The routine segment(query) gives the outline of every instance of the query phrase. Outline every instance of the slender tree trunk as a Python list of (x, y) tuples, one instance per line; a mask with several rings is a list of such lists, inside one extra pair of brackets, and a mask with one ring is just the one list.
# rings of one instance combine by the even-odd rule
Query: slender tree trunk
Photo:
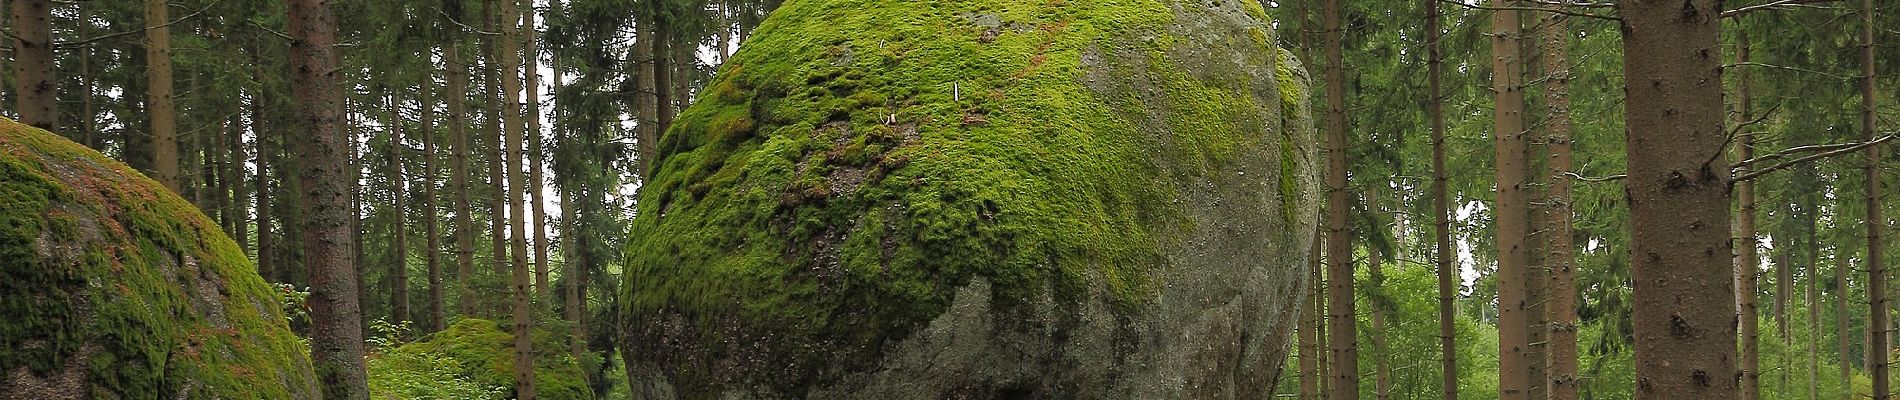
[[(1887, 335), (1888, 324), (1887, 297), (1884, 263), (1883, 220), (1880, 200), (1881, 192), (1879, 170), (1882, 155), (1880, 146), (1872, 146), (1865, 150), (1866, 159), (1863, 168), (1865, 191), (1867, 253), (1868, 283), (1870, 303), (1869, 331), (1871, 335), (1871, 343), (1867, 351), (1872, 379), (1873, 400), (1886, 400), (1889, 395), (1889, 382)], [(1878, 137), (1875, 59), (1875, 4), (1873, 0), (1863, 0), (1862, 93), (1862, 119), (1864, 140), (1871, 141)]]
[(1545, 70), (1550, 75), (1545, 88), (1547, 114), (1545, 146), (1549, 157), (1546, 164), (1546, 195), (1543, 201), (1547, 247), (1544, 263), (1548, 271), (1547, 333), (1545, 350), (1548, 398), (1552, 400), (1574, 400), (1578, 398), (1578, 350), (1577, 343), (1578, 317), (1576, 312), (1575, 259), (1573, 253), (1571, 192), (1572, 144), (1569, 84), (1571, 77), (1568, 52), (1570, 30), (1567, 16), (1556, 13), (1545, 13), (1545, 23), (1541, 35)]
[[(564, 230), (561, 236), (565, 270), (564, 283), (566, 310), (565, 317), (569, 324), (569, 344), (571, 356), (580, 359), (587, 351), (587, 340), (583, 319), (585, 302), (580, 293), (580, 285), (583, 280), (584, 252), (579, 244), (583, 241), (579, 232), (579, 217), (577, 212), (579, 199), (578, 188), (563, 187), (561, 209), (563, 216), (559, 222)], [(574, 135), (568, 131), (560, 107), (560, 93), (564, 87), (562, 61), (557, 51), (551, 56), (552, 88), (556, 103), (553, 127), (557, 145), (562, 146), (575, 146)], [(550, 9), (558, 10), (562, 8), (558, 0), (551, 0)]]
[(501, 114), (504, 132), (505, 161), (497, 166), (507, 169), (507, 193), (511, 233), (513, 326), (515, 398), (529, 400), (537, 398), (535, 383), (531, 333), (530, 290), (534, 283), (528, 263), (527, 244), (523, 198), (529, 193), (523, 171), (524, 161), (522, 145), (525, 128), (522, 115), (521, 81), (522, 63), (522, 35), (518, 26), (523, 20), (519, 0), (502, 0), (500, 25), (503, 36), (499, 48), (501, 82), (506, 102)]
[(363, 400), (368, 398), (364, 361), (364, 339), (359, 322), (363, 317), (358, 304), (349, 206), (354, 184), (347, 169), (350, 150), (340, 122), (342, 112), (335, 53), (336, 22), (327, 0), (290, 0), (288, 15), (291, 44), (293, 89), (298, 103), (296, 110), (303, 132), (298, 135), (305, 216), (303, 223), (305, 262), (310, 271), (311, 291), (309, 302), (312, 320), (312, 358), (327, 399)]
[(1431, 141), (1433, 157), (1433, 173), (1432, 192), (1435, 223), (1435, 261), (1438, 283), (1439, 336), (1441, 351), (1440, 357), (1443, 400), (1457, 400), (1459, 391), (1456, 355), (1455, 315), (1459, 287), (1455, 280), (1460, 271), (1456, 270), (1451, 242), (1451, 207), (1448, 196), (1447, 183), (1445, 123), (1442, 106), (1442, 67), (1443, 61), (1440, 26), (1441, 18), (1438, 0), (1423, 0), (1427, 13), (1426, 29), (1427, 33), (1429, 94), (1427, 109), (1431, 125)]
[[(1851, 291), (1848, 286), (1848, 276), (1851, 272), (1851, 256), (1836, 244), (1834, 257), (1837, 263), (1835, 274), (1836, 299), (1835, 306), (1837, 349), (1840, 382), (1845, 387), (1852, 388), (1851, 371), (1852, 365), (1849, 355), (1850, 346), (1849, 339), (1849, 311), (1848, 304), (1850, 300)], [(1843, 390), (1843, 399), (1853, 399), (1853, 390)]]
[[(449, 115), (451, 164), (450, 169), (451, 182), (454, 192), (454, 201), (457, 280), (459, 313), (466, 317), (476, 315), (478, 302), (473, 278), (474, 270), (473, 266), (475, 229), (472, 216), (471, 173), (468, 167), (468, 160), (471, 147), (468, 132), (470, 121), (467, 108), (467, 87), (470, 79), (468, 65), (464, 64), (460, 49), (460, 33), (456, 33), (442, 40), (446, 77), (444, 97)], [(459, 19), (462, 15), (462, 0), (443, 0), (443, 11), (452, 19)], [(450, 25), (459, 27), (462, 21), (452, 20)]]
[(420, 128), (424, 149), (422, 156), (424, 167), (419, 183), (423, 191), (422, 210), (426, 235), (425, 260), (428, 276), (429, 332), (438, 332), (446, 329), (446, 316), (441, 262), (440, 217), (438, 209), (437, 180), (439, 176), (435, 124), (435, 100), (433, 96), (433, 79), (426, 79), (419, 87)]
[(1820, 399), (1818, 384), (1820, 364), (1819, 359), (1821, 350), (1819, 339), (1821, 329), (1819, 317), (1821, 304), (1819, 300), (1818, 281), (1819, 244), (1817, 236), (1818, 212), (1814, 210), (1818, 206), (1811, 192), (1804, 195), (1807, 212), (1805, 219), (1806, 227), (1807, 260), (1805, 279), (1805, 291), (1808, 319), (1808, 344), (1807, 348), (1809, 368), (1809, 399), (1816, 400)]
[[(1375, 379), (1374, 386), (1375, 400), (1389, 400), (1391, 393), (1391, 355), (1386, 334), (1387, 314), (1382, 300), (1385, 278), (1381, 253), (1378, 249), (1369, 247), (1367, 265), (1369, 273), (1369, 284), (1368, 293), (1371, 325), (1369, 335), (1372, 342)], [(1376, 193), (1367, 193), (1368, 210), (1376, 210), (1377, 198)]]
[(634, 48), (634, 56), (637, 60), (639, 72), (635, 79), (636, 93), (636, 154), (639, 178), (644, 181), (652, 170), (658, 151), (658, 141), (661, 133), (658, 107), (659, 99), (655, 76), (659, 65), (655, 56), (659, 48), (655, 43), (659, 40), (654, 25), (658, 25), (651, 19), (638, 22), (638, 35)]
[[(1330, 394), (1331, 363), (1329, 359), (1331, 348), (1329, 343), (1327, 302), (1331, 299), (1326, 295), (1328, 286), (1326, 279), (1326, 267), (1322, 265), (1313, 265), (1311, 281), (1312, 288), (1311, 303), (1315, 305), (1315, 317), (1311, 320), (1316, 336), (1315, 353), (1318, 365), (1317, 381), (1320, 389), (1319, 398), (1326, 399)], [(1323, 256), (1326, 251), (1323, 241), (1331, 241), (1327, 235), (1316, 235), (1316, 244), (1313, 251), (1315, 260), (1324, 260)]]
[(550, 288), (549, 244), (547, 234), (547, 217), (544, 168), (545, 157), (541, 119), (542, 115), (542, 98), (539, 91), (540, 82), (538, 33), (535, 28), (536, 11), (533, 6), (533, 0), (525, 0), (527, 8), (523, 14), (526, 49), (524, 53), (526, 64), (524, 68), (526, 97), (529, 165), (529, 182), (526, 187), (533, 210), (533, 244), (535, 272), (535, 292), (538, 298), (547, 298)]
[(11, 5), (13, 21), (14, 51), (13, 49), (15, 94), (17, 102), (16, 111), (19, 115), (21, 123), (51, 131), (57, 131), (57, 80), (55, 75), (51, 18), (51, 0), (13, 0)]
[[(497, 42), (509, 42), (511, 38), (484, 38), (483, 43), (484, 53), (487, 57), (483, 69), (485, 81), (485, 108), (488, 118), (484, 123), (486, 130), (484, 137), (494, 146), (483, 148), (489, 158), (488, 169), (488, 182), (493, 190), (490, 197), (491, 263), (498, 277), (513, 277), (509, 254), (510, 244), (508, 240), (509, 226), (507, 222), (509, 199), (514, 189), (508, 187), (506, 169), (512, 167), (519, 172), (519, 164), (512, 164), (507, 156), (504, 135), (509, 134), (505, 126), (511, 119), (503, 114), (502, 71), (506, 64), (501, 48)], [(485, 0), (484, 14), (491, 32), (500, 31), (502, 26), (498, 0)]]
[[(81, 137), (80, 143), (95, 150), (104, 150), (99, 138), (96, 123), (97, 115), (94, 97), (98, 79), (93, 69), (92, 59), (94, 50), (90, 44), (77, 50), (80, 64), (79, 68), (81, 91), (81, 114), (79, 118)], [(94, 5), (78, 2), (75, 6), (79, 21), (91, 21)], [(93, 23), (79, 23), (76, 29), (79, 37), (85, 38), (92, 37)]]
[(1329, 303), (1327, 309), (1331, 349), (1330, 357), (1332, 364), (1329, 391), (1331, 400), (1354, 400), (1358, 394), (1356, 309), (1354, 302), (1352, 250), (1347, 223), (1348, 204), (1347, 181), (1347, 136), (1345, 119), (1341, 16), (1338, 0), (1324, 0), (1327, 56), (1327, 134), (1329, 165), (1327, 178), (1328, 204), (1327, 250)]
[[(1518, 10), (1493, 11), (1492, 22), (1493, 82), (1496, 94), (1496, 107), (1494, 142), (1497, 174), (1496, 229), (1498, 253), (1497, 261), (1499, 352), (1499, 388), (1501, 400), (1527, 400), (1530, 393), (1530, 323), (1527, 277), (1528, 244), (1525, 239), (1529, 236), (1527, 181), (1528, 148), (1524, 136), (1525, 129), (1523, 108), (1520, 16)], [(1514, 7), (1517, 2), (1509, 0), (1494, 0), (1495, 6)]]
[(154, 179), (176, 193), (183, 193), (179, 173), (179, 154), (177, 145), (176, 114), (173, 99), (173, 83), (169, 28), (168, 3), (164, 0), (144, 0), (147, 70), (149, 103), (147, 113), (151, 123), (152, 135)]
[[(267, 107), (267, 88), (261, 86), (251, 97), (251, 129), (255, 139), (257, 157), (255, 186), (256, 197), (257, 249), (257, 264), (260, 275), (266, 279), (276, 282), (286, 282), (278, 274), (274, 257), (273, 216), (272, 204), (277, 194), (271, 190), (270, 183), (283, 177), (273, 178), (270, 172), (273, 167), (271, 138), (275, 135), (266, 132), (265, 108)], [(255, 67), (253, 79), (261, 83), (262, 76), (261, 67)]]
[[(1743, 400), (1760, 399), (1760, 393), (1758, 282), (1759, 239), (1756, 229), (1757, 209), (1755, 183), (1751, 180), (1734, 183), (1739, 209), (1736, 218), (1735, 236), (1737, 247), (1734, 277), (1736, 285), (1735, 302), (1739, 314), (1741, 389), (1739, 398)], [(1745, 75), (1737, 74), (1741, 77), (1737, 107), (1742, 124), (1750, 120), (1748, 85)], [(1755, 140), (1754, 135), (1745, 135), (1736, 142), (1737, 159), (1746, 160), (1754, 158)], [(1748, 46), (1744, 32), (1737, 53), (1738, 62), (1749, 62)], [(1753, 168), (1745, 165), (1739, 172), (1746, 173)]]
[(1730, 173), (1723, 155), (1727, 141), (1722, 100), (1721, 59), (1718, 52), (1720, 0), (1661, 1), (1642, 0), (1619, 3), (1624, 41), (1628, 177), (1625, 183), (1631, 214), (1631, 260), (1634, 282), (1633, 319), (1637, 399), (1733, 399), (1737, 392), (1736, 343), (1732, 253), (1729, 239)]
[(1316, 235), (1313, 241), (1311, 253), (1306, 267), (1309, 280), (1308, 295), (1305, 302), (1306, 306), (1299, 324), (1298, 340), (1300, 354), (1300, 400), (1316, 400), (1321, 398), (1324, 385), (1320, 379), (1324, 374), (1321, 369), (1324, 363), (1322, 355), (1321, 334), (1323, 322), (1322, 284), (1319, 279), (1323, 267), (1321, 262), (1323, 250), (1324, 235)]
[(407, 201), (408, 191), (405, 187), (408, 179), (404, 171), (403, 140), (401, 104), (397, 96), (389, 96), (390, 109), (388, 155), (391, 166), (389, 178), (393, 200), (392, 223), (394, 240), (391, 244), (394, 255), (391, 265), (390, 285), (391, 323), (399, 325), (411, 321), (407, 262), (409, 257), (407, 240), (408, 212)]
[(674, 65), (673, 61), (675, 52), (674, 24), (664, 9), (664, 2), (654, 1), (648, 3), (653, 7), (654, 19), (654, 42), (653, 55), (654, 93), (656, 104), (656, 140), (663, 140), (665, 133), (669, 130), (677, 110), (673, 105)]
[(249, 247), (248, 226), (245, 205), (249, 203), (245, 181), (248, 177), (244, 163), (248, 158), (243, 145), (243, 133), (245, 132), (242, 118), (234, 115), (230, 119), (231, 123), (227, 134), (225, 146), (228, 151), (225, 180), (220, 181), (232, 198), (226, 204), (226, 212), (230, 225), (229, 231), (241, 250)]

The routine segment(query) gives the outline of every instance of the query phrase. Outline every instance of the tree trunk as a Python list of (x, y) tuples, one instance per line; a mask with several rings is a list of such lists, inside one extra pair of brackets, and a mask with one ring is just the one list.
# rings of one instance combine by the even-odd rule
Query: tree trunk
[(637, 36), (633, 52), (638, 66), (635, 79), (636, 91), (635, 99), (636, 107), (636, 140), (637, 176), (643, 182), (648, 177), (654, 165), (654, 160), (657, 156), (659, 135), (658, 101), (655, 76), (657, 40), (653, 20), (638, 21)]
[[(583, 318), (584, 301), (580, 293), (585, 253), (579, 245), (582, 240), (578, 228), (578, 202), (577, 189), (563, 186), (561, 207), (562, 217), (559, 221), (564, 230), (561, 236), (565, 271), (564, 284), (566, 310), (565, 317), (569, 324), (569, 344), (571, 356), (581, 360), (587, 349), (587, 340)], [(567, 133), (560, 107), (560, 94), (565, 85), (563, 81), (561, 59), (557, 53), (551, 55), (552, 89), (556, 106), (553, 121), (556, 143), (561, 146), (574, 146), (573, 135)], [(562, 9), (559, 0), (552, 0), (550, 9)]]
[[(92, 59), (94, 50), (90, 44), (79, 50), (79, 69), (81, 112), (79, 119), (80, 127), (80, 143), (95, 150), (103, 150), (97, 130), (96, 120), (98, 119), (94, 97), (98, 83), (97, 73), (94, 72)], [(75, 6), (79, 21), (91, 21), (94, 5), (78, 2)], [(94, 25), (90, 23), (79, 23), (76, 29), (79, 37), (92, 37)], [(16, 52), (21, 48), (16, 47)]]
[[(1837, 263), (1835, 274), (1836, 299), (1835, 306), (1837, 349), (1840, 382), (1845, 386), (1851, 387), (1851, 371), (1852, 365), (1849, 355), (1850, 346), (1849, 339), (1849, 327), (1848, 307), (1851, 291), (1848, 286), (1848, 274), (1852, 272), (1850, 255), (1836, 245), (1834, 257)], [(1853, 399), (1853, 390), (1844, 390), (1842, 399)]]
[(406, 146), (402, 144), (403, 139), (401, 109), (401, 103), (396, 96), (389, 96), (388, 101), (390, 106), (388, 160), (391, 165), (389, 180), (391, 184), (390, 190), (393, 198), (392, 225), (394, 239), (392, 243), (394, 256), (391, 264), (390, 287), (390, 300), (391, 308), (389, 322), (399, 326), (411, 320), (408, 286), (407, 208), (408, 191), (405, 187), (407, 180), (404, 170), (402, 153)]
[(437, 201), (437, 180), (439, 176), (435, 126), (435, 100), (433, 96), (433, 79), (426, 79), (419, 87), (419, 118), (424, 150), (422, 155), (424, 167), (419, 183), (423, 191), (422, 210), (426, 235), (425, 260), (428, 277), (429, 328), (427, 332), (433, 333), (446, 329), (446, 317), (441, 259), (440, 225)]
[[(518, 171), (519, 165), (510, 163), (506, 153), (505, 135), (511, 134), (505, 125), (513, 119), (503, 114), (502, 69), (507, 65), (498, 42), (512, 41), (511, 36), (504, 38), (484, 38), (483, 45), (486, 63), (483, 67), (485, 82), (485, 108), (488, 118), (484, 123), (485, 137), (494, 146), (483, 149), (488, 155), (488, 182), (492, 190), (490, 199), (491, 261), (497, 276), (512, 277), (509, 254), (510, 244), (508, 240), (509, 226), (507, 222), (509, 199), (514, 190), (507, 183), (507, 170), (511, 165)], [(502, 21), (498, 4), (502, 0), (485, 0), (484, 14), (491, 32), (501, 31)], [(499, 310), (498, 314), (507, 314), (504, 308)], [(518, 105), (516, 101), (507, 104)]]
[[(1882, 216), (1880, 197), (1881, 185), (1878, 173), (1882, 157), (1881, 146), (1871, 146), (1864, 151), (1866, 159), (1863, 168), (1865, 191), (1867, 253), (1868, 287), (1870, 302), (1870, 317), (1868, 325), (1871, 334), (1870, 345), (1867, 351), (1872, 379), (1873, 399), (1886, 400), (1889, 394), (1889, 382), (1887, 334), (1888, 325), (1887, 290), (1884, 268), (1884, 246), (1882, 225), (1886, 223)], [(1871, 141), (1878, 137), (1875, 59), (1875, 6), (1873, 0), (1865, 0), (1863, 4), (1862, 93), (1862, 119), (1864, 140)]]
[[(1739, 317), (1741, 389), (1739, 398), (1743, 400), (1760, 399), (1758, 281), (1759, 239), (1756, 226), (1757, 205), (1755, 184), (1752, 179), (1735, 183), (1735, 192), (1739, 209), (1736, 218), (1735, 236), (1737, 245), (1734, 279), (1736, 284), (1735, 301)], [(1746, 78), (1741, 78), (1738, 91), (1737, 111), (1741, 118), (1739, 123), (1746, 123), (1751, 120), (1747, 103), (1749, 99), (1749, 84)], [(1739, 160), (1748, 160), (1754, 158), (1755, 146), (1755, 135), (1743, 135), (1736, 143), (1735, 151)], [(1748, 46), (1743, 32), (1737, 52), (1738, 62), (1749, 62)], [(1739, 172), (1744, 173), (1752, 170), (1752, 166), (1743, 166)]]
[(1729, 239), (1730, 173), (1723, 155), (1727, 141), (1722, 100), (1721, 61), (1718, 50), (1720, 0), (1659, 1), (1644, 0), (1618, 3), (1621, 10), (1627, 101), (1626, 111), (1628, 175), (1625, 185), (1631, 213), (1631, 260), (1634, 283), (1633, 319), (1637, 399), (1733, 399), (1737, 392), (1736, 342), (1732, 253)]
[(675, 53), (674, 24), (664, 9), (664, 1), (647, 2), (653, 7), (654, 19), (653, 67), (654, 81), (653, 91), (656, 101), (656, 140), (662, 140), (667, 130), (669, 130), (677, 110), (673, 105), (674, 65), (673, 60)]
[[(457, 280), (459, 313), (465, 316), (475, 316), (478, 305), (473, 277), (474, 238), (475, 230), (472, 216), (471, 173), (468, 167), (468, 160), (471, 147), (468, 132), (467, 87), (470, 79), (468, 68), (461, 58), (459, 29), (457, 34), (452, 34), (442, 40), (446, 77), (444, 97), (449, 115), (450, 149), (452, 156), (450, 168), (451, 183), (454, 191), (454, 201)], [(461, 26), (462, 0), (443, 0), (444, 13), (450, 16), (452, 26)]]
[[(270, 172), (273, 167), (271, 137), (276, 136), (266, 132), (265, 108), (267, 107), (267, 88), (260, 87), (252, 96), (251, 111), (251, 129), (254, 135), (257, 156), (255, 188), (256, 194), (257, 252), (257, 265), (260, 276), (269, 281), (284, 282), (279, 276), (275, 266), (273, 228), (273, 214), (272, 203), (276, 196), (269, 183), (282, 178), (281, 173), (274, 179)], [(255, 80), (261, 82), (261, 67), (253, 72)]]
[(249, 248), (248, 228), (245, 205), (249, 203), (245, 181), (248, 177), (244, 163), (248, 158), (243, 145), (244, 126), (240, 117), (235, 115), (230, 118), (231, 123), (227, 134), (225, 146), (228, 151), (225, 179), (220, 181), (230, 195), (229, 201), (225, 203), (230, 232), (240, 249)]
[(51, 18), (51, 0), (14, 0), (11, 5), (14, 42), (14, 75), (16, 107), (21, 123), (51, 131), (57, 131), (57, 80), (55, 75)]
[[(1368, 258), (1369, 282), (1368, 293), (1371, 325), (1369, 335), (1372, 342), (1373, 361), (1375, 370), (1374, 394), (1376, 400), (1389, 400), (1391, 393), (1391, 354), (1385, 330), (1387, 315), (1382, 298), (1385, 278), (1381, 253), (1378, 249), (1368, 246)], [(1368, 211), (1377, 212), (1377, 193), (1369, 193), (1366, 199)], [(1378, 236), (1383, 233), (1373, 233)]]
[(308, 301), (312, 320), (312, 356), (326, 399), (363, 400), (368, 398), (364, 359), (364, 338), (359, 323), (363, 316), (359, 308), (349, 207), (354, 185), (348, 167), (349, 143), (341, 127), (341, 95), (337, 75), (335, 46), (336, 22), (327, 0), (291, 0), (288, 15), (292, 63), (292, 87), (297, 100), (296, 112), (303, 132), (298, 135), (304, 212), (303, 245), (306, 265), (310, 271), (311, 293)]
[[(1496, 162), (1496, 207), (1497, 263), (1499, 351), (1499, 400), (1527, 400), (1531, 391), (1530, 323), (1527, 277), (1529, 223), (1526, 167), (1528, 160), (1523, 108), (1520, 16), (1518, 10), (1493, 11), (1492, 22), (1493, 83), (1496, 95), (1494, 143)], [(1516, 1), (1494, 0), (1495, 5), (1506, 7), (1516, 6)]]
[(153, 168), (153, 178), (176, 193), (183, 193), (179, 173), (175, 106), (173, 100), (173, 83), (169, 28), (168, 3), (164, 0), (144, 0), (144, 20), (147, 27), (145, 31), (149, 106), (147, 113), (151, 124)]
[(1324, 0), (1327, 56), (1327, 135), (1329, 166), (1327, 177), (1328, 204), (1326, 209), (1328, 221), (1327, 234), (1328, 289), (1329, 298), (1327, 310), (1331, 348), (1329, 357), (1332, 363), (1329, 391), (1331, 400), (1355, 400), (1358, 394), (1356, 309), (1354, 302), (1352, 250), (1349, 237), (1347, 214), (1349, 210), (1347, 188), (1347, 137), (1345, 116), (1341, 18), (1338, 0)]
[(1552, 400), (1574, 400), (1578, 398), (1578, 350), (1577, 343), (1578, 317), (1576, 312), (1575, 259), (1573, 253), (1571, 192), (1572, 144), (1569, 84), (1571, 77), (1568, 52), (1570, 30), (1567, 16), (1556, 13), (1546, 13), (1544, 26), (1541, 32), (1544, 70), (1550, 75), (1545, 90), (1547, 113), (1545, 146), (1549, 157), (1546, 164), (1546, 191), (1544, 200), (1544, 224), (1547, 252), (1544, 263), (1548, 271), (1546, 318), (1547, 335), (1545, 348), (1547, 385), (1547, 397)]
[[(1316, 335), (1315, 351), (1318, 367), (1317, 381), (1320, 389), (1319, 398), (1325, 400), (1330, 393), (1331, 364), (1329, 360), (1330, 345), (1327, 330), (1328, 315), (1326, 302), (1331, 301), (1327, 295), (1326, 269), (1323, 264), (1315, 264), (1310, 272), (1312, 289), (1310, 299), (1315, 309), (1315, 315), (1311, 321)], [(1313, 253), (1314, 260), (1324, 260), (1325, 246), (1321, 241), (1331, 241), (1324, 235), (1316, 235)]]
[(524, 161), (522, 145), (526, 128), (523, 123), (521, 90), (522, 54), (521, 50), (522, 34), (518, 26), (523, 20), (519, 0), (502, 0), (500, 25), (503, 36), (499, 48), (501, 83), (507, 101), (501, 115), (505, 132), (506, 160), (497, 167), (506, 168), (510, 227), (511, 231), (513, 327), (515, 398), (525, 400), (537, 399), (531, 336), (530, 290), (534, 283), (528, 263), (527, 240), (523, 199), (528, 192), (523, 171)]
[(1323, 387), (1321, 369), (1324, 363), (1322, 355), (1323, 347), (1320, 343), (1323, 307), (1320, 294), (1323, 290), (1319, 277), (1322, 268), (1323, 235), (1315, 235), (1308, 263), (1306, 267), (1309, 280), (1308, 295), (1305, 302), (1306, 306), (1298, 327), (1300, 382), (1300, 400), (1316, 400), (1321, 398)]
[(1443, 61), (1440, 26), (1441, 18), (1438, 0), (1424, 0), (1427, 15), (1426, 28), (1427, 33), (1429, 94), (1427, 109), (1431, 127), (1430, 137), (1433, 157), (1433, 172), (1432, 191), (1435, 226), (1434, 234), (1436, 255), (1435, 261), (1438, 283), (1439, 338), (1441, 350), (1440, 358), (1443, 400), (1457, 400), (1459, 391), (1456, 355), (1455, 315), (1459, 286), (1455, 280), (1460, 272), (1456, 269), (1451, 241), (1451, 207), (1448, 196), (1447, 183), (1445, 121), (1443, 110), (1442, 67)]
[(1821, 349), (1819, 342), (1821, 329), (1819, 317), (1821, 304), (1819, 300), (1818, 282), (1819, 242), (1817, 236), (1818, 214), (1815, 209), (1818, 205), (1812, 193), (1806, 193), (1804, 197), (1805, 209), (1809, 210), (1805, 218), (1807, 252), (1805, 282), (1805, 300), (1809, 326), (1807, 353), (1809, 366), (1808, 399), (1815, 400), (1820, 399), (1818, 384), (1820, 363), (1819, 356)]
[(549, 246), (547, 234), (547, 217), (544, 169), (545, 156), (541, 121), (542, 115), (542, 98), (539, 91), (540, 82), (538, 34), (534, 27), (537, 12), (533, 7), (533, 0), (526, 0), (527, 8), (523, 14), (523, 25), (526, 29), (524, 66), (526, 96), (529, 167), (528, 183), (526, 187), (533, 210), (533, 225), (532, 232), (535, 272), (535, 292), (537, 297), (545, 298), (549, 295), (550, 275)]

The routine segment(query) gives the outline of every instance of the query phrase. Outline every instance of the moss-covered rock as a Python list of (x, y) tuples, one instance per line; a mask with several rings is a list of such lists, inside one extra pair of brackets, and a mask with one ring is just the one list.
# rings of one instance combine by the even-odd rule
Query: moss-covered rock
[[(513, 394), (514, 336), (493, 320), (463, 319), (441, 332), (434, 333), (421, 341), (404, 344), (372, 358), (369, 363), (369, 376), (373, 397), (380, 399), (424, 399), (461, 400), (502, 399)], [(580, 362), (565, 352), (564, 336), (537, 331), (533, 335), (536, 349), (555, 349), (550, 351), (537, 351), (535, 373), (538, 398), (552, 400), (584, 400), (593, 398)]]
[(1316, 152), (1303, 71), (1275, 42), (1270, 22), (1253, 0), (791, 0), (771, 15), (664, 137), (654, 173), (643, 188), (626, 255), (623, 342), (636, 394), (649, 398), (1263, 398), (1279, 374), (1316, 222)]
[(286, 326), (278, 294), (260, 278), (243, 251), (192, 205), (117, 161), (38, 129), (0, 118), (0, 375), (0, 397), (42, 399), (92, 398), (111, 399), (320, 399), (306, 349)]

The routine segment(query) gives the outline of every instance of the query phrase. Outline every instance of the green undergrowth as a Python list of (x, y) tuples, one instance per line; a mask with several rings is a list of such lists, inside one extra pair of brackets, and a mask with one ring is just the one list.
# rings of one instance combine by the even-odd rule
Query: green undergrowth
[[(421, 400), (435, 399), (452, 400), (502, 399), (512, 395), (514, 354), (513, 335), (493, 320), (462, 319), (443, 331), (432, 334), (422, 340), (385, 349), (371, 359), (368, 365), (370, 384), (374, 398)], [(575, 400), (592, 399), (592, 393), (586, 384), (582, 363), (569, 355), (563, 337), (536, 330), (534, 334), (536, 390), (539, 398), (554, 400)]]
[(316, 391), (306, 350), (286, 325), (277, 293), (260, 278), (242, 250), (192, 205), (117, 161), (38, 129), (0, 118), (0, 316), (0, 372), (27, 371), (41, 381), (79, 374), (78, 387), (49, 386), (83, 393), (92, 398), (168, 398), (186, 394), (193, 398), (313, 398)]
[[(732, 380), (746, 366), (714, 365), (721, 358), (777, 368), (766, 383), (788, 388), (807, 385), (819, 369), (870, 361), (878, 346), (903, 338), (945, 309), (957, 288), (980, 276), (993, 282), (998, 307), (1019, 307), (1044, 296), (1069, 304), (1090, 293), (1106, 292), (1112, 305), (1124, 310), (1143, 306), (1157, 289), (1149, 277), (1166, 264), (1163, 246), (1189, 226), (1176, 194), (1261, 145), (1239, 130), (1259, 130), (1278, 105), (1257, 104), (1245, 82), (1197, 77), (1180, 53), (1183, 40), (1167, 28), (1178, 16), (1169, 0), (833, 0), (786, 2), (752, 37), (660, 141), (661, 157), (643, 190), (626, 253), (625, 309), (630, 331), (628, 358), (682, 361), (682, 351), (704, 352), (701, 360), (671, 363), (681, 393), (703, 393)], [(1238, 38), (1275, 56), (1270, 32), (1263, 26)], [(1142, 78), (1131, 85), (1093, 82), (1100, 73), (1112, 79)], [(1305, 99), (1302, 86), (1282, 92), (1287, 99)], [(1260, 6), (1246, 1), (1246, 12), (1264, 21)], [(1294, 151), (1290, 142), (1266, 144)], [(1281, 190), (1298, 190), (1288, 178)]]

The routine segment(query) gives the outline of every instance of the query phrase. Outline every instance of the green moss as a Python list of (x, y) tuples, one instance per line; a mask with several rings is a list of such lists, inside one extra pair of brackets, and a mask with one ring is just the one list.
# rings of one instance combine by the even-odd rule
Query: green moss
[(121, 164), (49, 133), (0, 119), (0, 294), (0, 316), (0, 347), (18, 351), (0, 352), (0, 372), (25, 368), (41, 378), (78, 372), (89, 397), (120, 398), (159, 398), (186, 391), (202, 398), (308, 398), (316, 396), (308, 359), (300, 342), (287, 328), (275, 293), (255, 273), (255, 267), (238, 247), (192, 205)]
[[(380, 398), (405, 399), (500, 399), (513, 391), (514, 336), (493, 320), (463, 319), (441, 332), (435, 333), (422, 341), (402, 345), (371, 359), (369, 363), (369, 374), (372, 391)], [(586, 384), (581, 363), (562, 350), (538, 351), (535, 360), (536, 390), (540, 398), (555, 400), (592, 399), (592, 393)], [(535, 349), (566, 349), (564, 337), (537, 330), (533, 334)]]
[[(769, 375), (777, 387), (804, 387), (824, 365), (869, 362), (879, 346), (903, 338), (948, 306), (955, 289), (980, 276), (992, 281), (1000, 307), (1017, 307), (1055, 287), (1056, 295), (1086, 293), (1085, 287), (1106, 287), (1116, 308), (1141, 308), (1156, 290), (1149, 276), (1166, 265), (1162, 246), (1187, 223), (1177, 193), (1266, 144), (1236, 132), (1259, 130), (1265, 115), (1245, 82), (1198, 77), (1178, 50), (1188, 39), (1167, 32), (1177, 14), (1171, 1), (837, 0), (787, 2), (708, 85), (710, 95), (682, 113), (660, 144), (662, 155), (640, 195), (640, 215), (631, 226), (623, 300), (630, 327), (629, 357), (670, 360), (686, 349), (725, 358), (746, 351), (751, 362), (788, 371)], [(735, 371), (708, 362), (676, 364), (682, 393), (702, 393)], [(1089, 75), (1102, 70), (1118, 78), (1150, 77), (1142, 86), (1113, 95), (1090, 84)], [(1257, 4), (1245, 11), (1264, 21)], [(1269, 38), (1263, 25), (1250, 37)], [(1241, 37), (1237, 46), (1261, 45)]]

